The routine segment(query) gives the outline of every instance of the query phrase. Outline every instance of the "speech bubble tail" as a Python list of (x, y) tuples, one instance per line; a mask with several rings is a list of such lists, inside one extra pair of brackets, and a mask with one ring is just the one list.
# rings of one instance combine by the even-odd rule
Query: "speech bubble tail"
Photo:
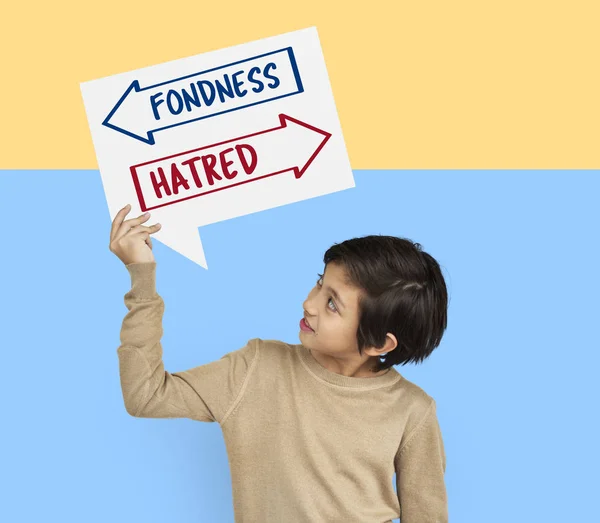
[(175, 251), (208, 270), (206, 259), (199, 233), (197, 228), (192, 228), (177, 224), (163, 226), (163, 228), (152, 236), (154, 238)]

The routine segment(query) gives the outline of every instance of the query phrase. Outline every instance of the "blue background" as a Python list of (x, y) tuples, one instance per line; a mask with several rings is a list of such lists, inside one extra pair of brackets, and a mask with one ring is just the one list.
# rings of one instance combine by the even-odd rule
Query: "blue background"
[[(166, 370), (174, 372), (210, 362), (258, 337), (297, 343), (302, 303), (323, 268), (322, 255), (331, 244), (365, 234), (390, 234), (418, 240), (442, 265), (450, 293), (449, 326), (441, 345), (423, 365), (396, 368), (436, 399), (446, 451), (450, 521), (464, 523), (592, 521), (596, 516), (598, 481), (598, 386), (600, 290), (598, 232), (600, 179), (596, 171), (355, 171), (356, 188), (200, 228), (209, 267), (207, 271), (154, 240), (158, 291), (165, 301), (163, 349)], [(120, 260), (108, 250), (110, 222), (99, 171), (0, 171), (0, 217), (4, 241), (1, 254), (3, 374), (0, 384), (3, 400), (1, 502), (4, 522), (233, 522), (228, 461), (219, 425), (183, 419), (137, 419), (126, 414), (121, 395), (116, 351), (125, 308), (123, 297), (130, 287), (129, 275)]]

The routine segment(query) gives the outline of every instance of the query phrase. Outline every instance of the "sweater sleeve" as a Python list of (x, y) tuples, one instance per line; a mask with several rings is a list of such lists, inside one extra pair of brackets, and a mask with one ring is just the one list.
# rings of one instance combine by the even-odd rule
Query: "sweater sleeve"
[(172, 373), (165, 370), (162, 359), (161, 339), (163, 332), (162, 321), (165, 304), (156, 291), (156, 262), (125, 265), (131, 276), (131, 290), (123, 297), (128, 311), (123, 321), (120, 336), (121, 345), (117, 349), (119, 361), (121, 387), (126, 410), (131, 416), (147, 418), (187, 418), (199, 421), (224, 423), (239, 401), (256, 360), (259, 339), (250, 340), (244, 348), (226, 354), (221, 359), (184, 371)]
[(433, 399), (423, 418), (401, 446), (395, 458), (396, 482), (398, 496), (401, 509), (401, 523), (448, 523), (447, 494), (444, 479), (446, 464), (446, 458), (442, 436), (436, 413), (436, 405)]

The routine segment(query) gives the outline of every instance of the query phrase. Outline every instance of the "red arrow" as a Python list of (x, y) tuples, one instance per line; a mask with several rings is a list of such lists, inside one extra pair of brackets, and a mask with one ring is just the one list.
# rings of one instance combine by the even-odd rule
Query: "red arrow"
[(276, 127), (135, 165), (130, 168), (141, 209), (146, 211), (258, 180), (293, 170), (296, 180), (303, 175), (330, 138), (331, 134), (287, 115), (279, 114), (280, 125)]

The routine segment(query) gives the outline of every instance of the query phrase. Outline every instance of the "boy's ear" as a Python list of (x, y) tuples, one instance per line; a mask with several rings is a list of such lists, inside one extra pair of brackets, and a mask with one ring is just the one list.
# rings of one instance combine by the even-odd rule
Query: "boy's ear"
[(391, 333), (386, 333), (386, 340), (384, 346), (380, 348), (370, 347), (366, 352), (371, 356), (378, 356), (376, 357), (382, 356), (389, 352), (393, 350), (397, 347), (397, 340), (395, 336)]
[(386, 336), (386, 342), (384, 346), (383, 352), (387, 353), (393, 350), (397, 347), (397, 340), (395, 336), (391, 333), (387, 333)]

